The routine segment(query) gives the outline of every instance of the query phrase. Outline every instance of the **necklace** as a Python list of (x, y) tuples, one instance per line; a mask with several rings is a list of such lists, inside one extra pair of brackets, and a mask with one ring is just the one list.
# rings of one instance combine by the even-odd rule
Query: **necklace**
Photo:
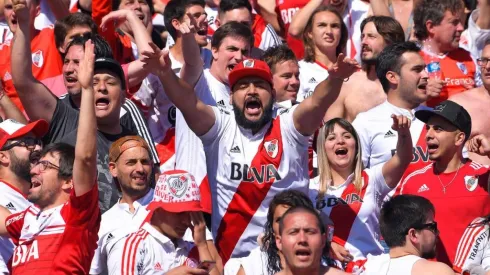
[(460, 162), (457, 170), (454, 177), (452, 179), (448, 184), (444, 185), (441, 180), (439, 174), (437, 174), (437, 177), (443, 189), (443, 193), (445, 194), (446, 192), (446, 188), (450, 186), (448, 185), (451, 185), (457, 176), (460, 168), (461, 166), (461, 162)]

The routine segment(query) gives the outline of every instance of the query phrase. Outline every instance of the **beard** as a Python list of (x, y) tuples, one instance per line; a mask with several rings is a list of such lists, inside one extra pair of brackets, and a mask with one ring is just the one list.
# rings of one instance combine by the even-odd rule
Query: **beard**
[(10, 156), (11, 162), (10, 169), (15, 175), (24, 180), (30, 183), (31, 181), (30, 169), (31, 170), (30, 162), (28, 159), (26, 160), (21, 159), (16, 156), (13, 152), (9, 151), (8, 151)]
[(436, 257), (436, 246), (434, 245), (430, 251), (422, 251), (421, 258), (428, 259), (432, 259)]
[(257, 132), (264, 126), (272, 120), (273, 104), (272, 98), (267, 105), (263, 109), (263, 113), (261, 117), (256, 121), (252, 121), (246, 118), (245, 113), (245, 104), (243, 109), (240, 109), (233, 99), (232, 101), (233, 109), (236, 121), (238, 125), (246, 129), (252, 130), (253, 133)]

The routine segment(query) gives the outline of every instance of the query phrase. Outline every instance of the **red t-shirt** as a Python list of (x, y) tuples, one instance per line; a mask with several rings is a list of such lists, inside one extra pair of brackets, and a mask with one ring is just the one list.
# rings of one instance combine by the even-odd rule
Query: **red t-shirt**
[[(467, 161), (457, 172), (435, 175), (432, 164), (414, 172), (408, 176), (402, 184), (401, 190), (401, 194), (409, 194), (422, 196), (430, 200), (435, 208), (435, 219), (438, 225), (440, 231), (439, 240), (437, 247), (437, 260), (452, 266), (459, 241), (466, 228), (475, 218), (485, 216), (490, 213), (490, 197), (488, 193), (488, 181), (490, 172), (490, 168), (484, 166), (478, 163), (471, 161)], [(446, 192), (443, 191), (444, 184)]]
[(40, 212), (39, 208), (32, 206), (22, 212), (9, 216), (6, 221), (6, 227), (16, 247), (11, 260), (11, 266), (12, 274), (88, 274), (92, 258), (97, 247), (98, 233), (101, 217), (98, 201), (98, 189), (96, 183), (91, 190), (78, 198), (73, 191), (68, 202), (57, 207)]
[(288, 30), (294, 15), (297, 11), (305, 6), (310, 0), (276, 0), (276, 13), (278, 17), (278, 21), (283, 25), (284, 29), (284, 36), (288, 45), (293, 51), (295, 54), (297, 59), (299, 60), (303, 59), (304, 55), (304, 48), (303, 43), (301, 39), (297, 39), (291, 36), (288, 32)]
[[(31, 41), (32, 63), (32, 73), (35, 78), (40, 81), (58, 75), (62, 73), (62, 61), (55, 43), (54, 32), (52, 26), (40, 31)], [(16, 91), (13, 83), (11, 74), (10, 41), (0, 46), (0, 73), (1, 83), (4, 88), (6, 93), (17, 107), (22, 110), (24, 109)]]

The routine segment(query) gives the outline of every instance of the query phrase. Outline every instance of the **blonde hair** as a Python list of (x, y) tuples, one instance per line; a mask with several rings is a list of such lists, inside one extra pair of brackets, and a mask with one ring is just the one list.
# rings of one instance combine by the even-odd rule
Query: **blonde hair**
[(363, 184), (362, 176), (362, 172), (364, 168), (362, 161), (360, 140), (357, 133), (351, 123), (342, 118), (335, 118), (328, 121), (320, 128), (316, 144), (317, 148), (317, 155), (319, 175), (319, 186), (318, 199), (323, 199), (326, 193), (328, 187), (328, 183), (332, 181), (332, 174), (330, 164), (325, 149), (325, 143), (327, 135), (333, 132), (335, 125), (338, 125), (350, 133), (354, 137), (356, 144), (356, 149), (354, 175), (353, 183), (357, 191), (360, 192)]

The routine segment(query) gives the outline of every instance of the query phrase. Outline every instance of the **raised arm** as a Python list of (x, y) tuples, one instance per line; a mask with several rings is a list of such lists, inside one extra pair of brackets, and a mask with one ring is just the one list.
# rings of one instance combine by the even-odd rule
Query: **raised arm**
[(180, 31), (183, 40), (182, 43), (182, 51), (184, 58), (184, 63), (180, 75), (181, 78), (193, 87), (197, 84), (200, 76), (202, 75), (204, 64), (200, 55), (200, 49), (195, 38), (195, 34), (197, 26), (196, 19), (190, 14), (186, 14), (184, 17), (184, 22), (179, 25), (178, 31)]
[(149, 69), (158, 76), (167, 95), (172, 102), (182, 113), (190, 129), (198, 136), (203, 135), (209, 131), (214, 124), (216, 120), (214, 112), (211, 106), (206, 105), (198, 99), (192, 87), (183, 80), (177, 77), (171, 68), (171, 62), (168, 55), (169, 54), (168, 50), (159, 50), (155, 44), (151, 43), (153, 50), (152, 52), (146, 52), (142, 53), (143, 58), (142, 61), (146, 62), (147, 69)]
[(479, 134), (470, 139), (467, 143), (466, 146), (469, 152), (475, 153), (482, 156), (486, 156), (490, 159), (490, 142), (488, 138), (482, 134)]
[(69, 9), (70, 4), (70, 0), (48, 0), (47, 2), (49, 7), (56, 19), (57, 20), (59, 20), (69, 15), (70, 14)]
[(478, 19), (476, 21), (477, 26), (481, 29), (486, 29), (484, 30), (490, 29), (490, 15), (489, 17), (490, 11), (490, 0), (480, 0), (478, 5), (479, 13)]
[(391, 17), (392, 16), (389, 11), (388, 4), (386, 0), (370, 0), (370, 3), (372, 11), (374, 16), (387, 16)]
[(337, 62), (329, 68), (329, 76), (316, 87), (312, 95), (301, 102), (294, 112), (293, 117), (295, 128), (302, 134), (306, 136), (311, 135), (318, 129), (327, 110), (338, 98), (344, 80), (352, 75), (356, 70), (360, 68), (359, 64), (354, 60), (347, 58), (346, 59), (342, 53), (338, 56)]
[(75, 157), (73, 169), (73, 178), (74, 188), (76, 196), (82, 196), (93, 188), (96, 181), (97, 160), (96, 143), (97, 129), (96, 122), (94, 98), (93, 80), (94, 68), (94, 46), (90, 40), (85, 43), (85, 50), (83, 59), (80, 64), (78, 72), (78, 80), (82, 87), (82, 92), (80, 110), (77, 134), (77, 140), (75, 148)]
[(274, 30), (278, 33), (282, 33), (283, 29), (278, 19), (278, 15), (276, 9), (276, 1), (266, 0), (258, 0), (257, 3), (257, 11), (267, 22), (273, 26)]
[(309, 19), (312, 15), (315, 9), (321, 6), (324, 1), (325, 0), (310, 0), (304, 7), (296, 12), (293, 17), (288, 31), (290, 35), (297, 38), (301, 38), (301, 34), (302, 35), (307, 23)]
[(410, 128), (411, 120), (404, 116), (398, 116), (392, 115), (393, 122), (392, 129), (398, 132), (398, 138), (397, 142), (396, 151), (392, 158), (385, 163), (382, 169), (382, 173), (384, 177), (386, 184), (391, 188), (395, 188), (401, 179), (405, 171), (410, 163), (412, 159), (412, 146), (413, 148), (412, 140), (410, 132)]
[(32, 120), (44, 119), (49, 123), (56, 108), (57, 100), (53, 93), (52, 93), (32, 75), (32, 65), (30, 41), (30, 22), (29, 13), (26, 0), (12, 0), (13, 6), (16, 16), (18, 24), (16, 34), (13, 39), (11, 49), (11, 70), (12, 78), (15, 88), (28, 116)]

